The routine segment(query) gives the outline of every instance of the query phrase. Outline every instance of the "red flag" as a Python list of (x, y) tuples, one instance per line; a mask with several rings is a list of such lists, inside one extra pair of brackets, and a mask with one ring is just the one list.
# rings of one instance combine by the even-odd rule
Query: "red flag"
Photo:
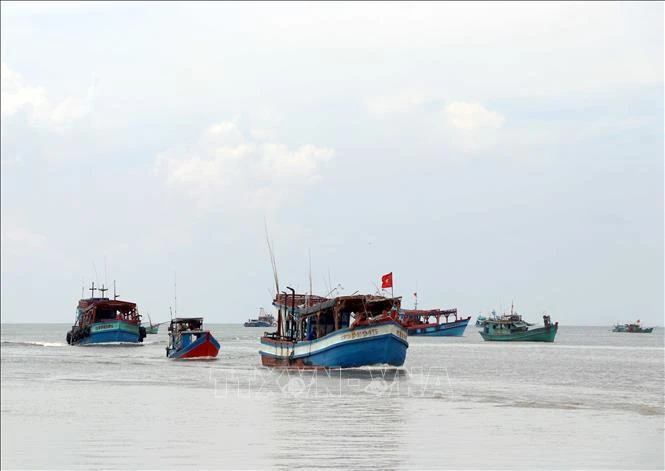
[(390, 273), (383, 275), (381, 280), (382, 282), (382, 289), (388, 288), (392, 288), (393, 284), (392, 273), (391, 271)]

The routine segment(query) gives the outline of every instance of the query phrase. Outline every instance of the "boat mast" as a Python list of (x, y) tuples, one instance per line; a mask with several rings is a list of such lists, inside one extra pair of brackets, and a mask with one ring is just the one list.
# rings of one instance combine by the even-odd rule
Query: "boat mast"
[(94, 294), (95, 290), (96, 290), (94, 285), (94, 281), (93, 280), (91, 288), (88, 289), (92, 292), (92, 296), (90, 297), (94, 298)]
[(102, 288), (99, 288), (99, 290), (101, 293), (101, 297), (104, 298), (104, 293), (109, 290), (108, 289), (108, 288), (103, 287), (106, 285), (102, 284)]
[(119, 296), (118, 294), (117, 296), (116, 289), (116, 282), (114, 279), (113, 283), (114, 289), (114, 300), (116, 300)]

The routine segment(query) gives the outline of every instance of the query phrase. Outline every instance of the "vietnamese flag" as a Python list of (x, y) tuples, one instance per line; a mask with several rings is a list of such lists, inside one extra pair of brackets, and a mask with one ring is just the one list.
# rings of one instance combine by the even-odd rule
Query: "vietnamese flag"
[(388, 288), (392, 288), (393, 287), (393, 283), (392, 272), (389, 273), (384, 275), (383, 275), (381, 280), (382, 282), (382, 289)]

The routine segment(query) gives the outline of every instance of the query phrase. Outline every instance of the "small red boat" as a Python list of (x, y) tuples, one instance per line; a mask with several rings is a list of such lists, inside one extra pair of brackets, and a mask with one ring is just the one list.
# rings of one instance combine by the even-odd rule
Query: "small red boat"
[(169, 334), (169, 344), (166, 349), (166, 354), (168, 358), (177, 359), (212, 359), (216, 358), (220, 347), (219, 343), (209, 331), (202, 329), (203, 318), (176, 318), (171, 320), (168, 330)]

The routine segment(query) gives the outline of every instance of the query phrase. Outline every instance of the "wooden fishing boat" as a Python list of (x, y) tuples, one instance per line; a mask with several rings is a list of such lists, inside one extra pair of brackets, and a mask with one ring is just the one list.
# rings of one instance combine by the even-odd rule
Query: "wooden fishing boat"
[(479, 331), (483, 339), (487, 341), (521, 341), (544, 342), (553, 342), (558, 330), (558, 322), (552, 324), (549, 315), (543, 315), (544, 327), (530, 328), (534, 325), (523, 320), (522, 316), (513, 311), (511, 306), (511, 314), (500, 317), (486, 319), (483, 329)]
[(291, 295), (283, 292), (274, 299), (273, 305), (278, 308), (277, 331), (262, 336), (260, 354), (263, 366), (294, 368), (346, 368), (379, 365), (401, 366), (404, 362), (408, 345), (406, 328), (397, 320), (400, 298), (388, 298), (380, 296), (366, 295), (341, 296), (329, 299), (322, 297), (297, 294), (290, 287)]
[(219, 343), (209, 331), (202, 328), (203, 318), (176, 318), (171, 320), (168, 330), (169, 334), (169, 343), (166, 349), (166, 354), (168, 358), (175, 359), (212, 359), (216, 358), (220, 347)]
[(612, 332), (636, 333), (650, 333), (653, 331), (653, 327), (646, 328), (641, 326), (639, 319), (636, 323), (622, 324), (616, 324), (613, 328)]
[[(67, 333), (66, 338), (68, 344), (73, 345), (127, 344), (141, 344), (146, 334), (145, 328), (141, 326), (141, 318), (135, 303), (117, 299), (118, 295), (114, 293), (113, 299), (106, 298), (103, 293), (109, 290), (102, 285), (102, 288), (95, 288), (94, 283), (90, 289), (93, 295), (89, 298), (79, 300), (75, 323)], [(95, 290), (102, 293), (101, 297), (95, 297)]]
[[(462, 318), (458, 318), (457, 309), (439, 310), (441, 309), (425, 310), (400, 310), (400, 320), (408, 331), (408, 335), (415, 336), (462, 336), (466, 328), (471, 317)], [(443, 317), (446, 322), (441, 322)], [(454, 317), (453, 321), (449, 317)], [(432, 323), (431, 319), (435, 320)]]

